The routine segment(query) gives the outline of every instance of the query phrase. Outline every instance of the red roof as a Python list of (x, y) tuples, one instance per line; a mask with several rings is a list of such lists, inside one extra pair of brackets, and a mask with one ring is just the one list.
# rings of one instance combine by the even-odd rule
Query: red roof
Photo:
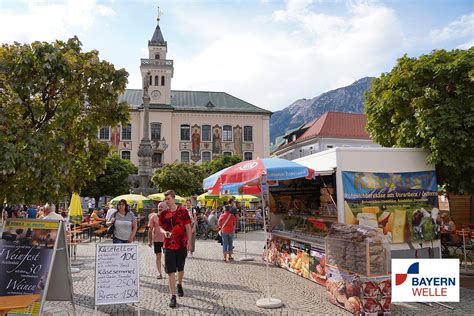
[(313, 123), (300, 138), (295, 141), (300, 142), (309, 138), (322, 137), (340, 138), (359, 139), (365, 139), (370, 140), (370, 136), (365, 129), (367, 122), (366, 116), (363, 114), (336, 112), (326, 112)]

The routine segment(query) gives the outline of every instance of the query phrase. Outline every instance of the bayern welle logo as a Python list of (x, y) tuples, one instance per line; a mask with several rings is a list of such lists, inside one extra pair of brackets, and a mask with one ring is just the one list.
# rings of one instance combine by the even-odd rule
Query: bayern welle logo
[(392, 301), (397, 302), (431, 302), (454, 301), (459, 301), (459, 260), (455, 259), (392, 259), (392, 265), (395, 269), (392, 279)]

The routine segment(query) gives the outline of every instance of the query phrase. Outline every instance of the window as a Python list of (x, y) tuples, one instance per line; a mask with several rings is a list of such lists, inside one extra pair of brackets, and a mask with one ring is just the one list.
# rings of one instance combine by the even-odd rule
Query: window
[(153, 153), (152, 158), (152, 164), (154, 165), (163, 163), (162, 162), (162, 153)]
[(253, 158), (252, 152), (244, 152), (244, 161), (250, 160), (254, 159)]
[(211, 126), (209, 125), (203, 125), (201, 128), (201, 133), (202, 141), (211, 141), (211, 134), (212, 136), (211, 130)]
[(160, 59), (160, 55), (159, 54), (155, 54), (155, 59)]
[(159, 77), (157, 76), (155, 76), (155, 86), (158, 86), (159, 84)]
[(152, 81), (153, 78), (150, 74), (149, 79), (149, 85), (151, 86), (153, 84)]
[(334, 145), (326, 145), (326, 149), (329, 149), (334, 148)]
[(228, 125), (224, 125), (223, 128), (222, 141), (226, 141), (231, 142), (232, 140), (232, 126)]
[(161, 85), (164, 86), (165, 84), (165, 76), (162, 76), (161, 79)]
[(183, 124), (182, 126), (181, 124), (181, 141), (190, 141), (190, 125)]
[(253, 127), (251, 126), (244, 126), (244, 142), (252, 142), (253, 140)]
[(126, 160), (130, 160), (131, 158), (131, 152), (129, 151), (122, 151), (121, 154), (121, 158)]
[(159, 141), (161, 138), (161, 123), (152, 123), (150, 124), (151, 128), (151, 140), (154, 141)]
[(223, 152), (223, 156), (227, 156), (228, 157), (232, 156), (232, 152), (228, 151), (224, 151), (226, 152)]
[(190, 153), (187, 151), (182, 151), (181, 154), (181, 162), (188, 163), (189, 163), (190, 159)]
[(213, 160), (212, 159), (212, 155), (210, 151), (206, 151), (202, 152), (202, 162), (209, 161)]
[(110, 138), (110, 131), (109, 127), (102, 127), (104, 128), (100, 128), (99, 135), (99, 139), (104, 140), (109, 140)]
[(131, 140), (132, 129), (131, 128), (131, 124), (126, 125), (128, 126), (122, 126), (122, 140)]

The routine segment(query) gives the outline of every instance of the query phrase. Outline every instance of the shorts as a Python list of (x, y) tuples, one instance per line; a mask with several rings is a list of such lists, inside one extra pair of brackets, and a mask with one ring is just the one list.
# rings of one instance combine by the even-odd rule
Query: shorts
[(187, 250), (185, 249), (174, 250), (170, 249), (164, 248), (165, 260), (165, 272), (167, 273), (171, 273), (180, 272), (184, 270), (185, 261), (187, 254)]
[(164, 252), (162, 250), (163, 246), (163, 242), (153, 242), (154, 246), (154, 253), (156, 254)]

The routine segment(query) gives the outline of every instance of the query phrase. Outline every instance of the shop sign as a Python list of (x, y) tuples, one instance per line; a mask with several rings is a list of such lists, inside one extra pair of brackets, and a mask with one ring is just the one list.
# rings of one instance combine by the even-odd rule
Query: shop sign
[(378, 229), (390, 238), (392, 243), (402, 243), (420, 240), (429, 241), (439, 238), (439, 229), (437, 201), (438, 197), (435, 171), (414, 172), (406, 173), (376, 173), (343, 171), (344, 202), (345, 216), (344, 220), (346, 224), (357, 224)]
[(459, 267), (459, 259), (392, 259), (392, 298), (393, 302), (459, 302), (459, 284), (460, 280)]

